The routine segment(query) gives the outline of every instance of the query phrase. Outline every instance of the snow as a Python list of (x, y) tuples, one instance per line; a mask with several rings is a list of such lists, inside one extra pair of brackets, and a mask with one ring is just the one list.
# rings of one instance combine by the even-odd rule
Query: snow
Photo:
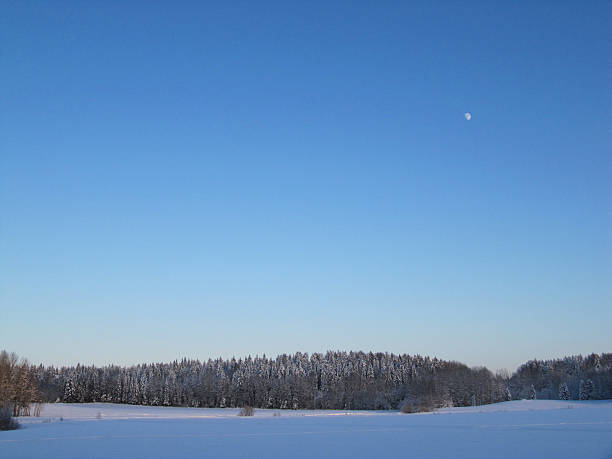
[[(94, 403), (74, 404), (58, 403), (56, 404), (45, 404), (41, 412), (40, 418), (30, 418), (24, 417), (19, 420), (23, 423), (53, 421), (58, 420), (61, 416), (65, 420), (96, 420), (100, 418), (107, 419), (139, 419), (148, 418), (171, 419), (228, 418), (237, 418), (240, 408), (197, 408), (141, 406), (105, 403)], [(358, 411), (318, 410), (269, 410), (255, 409), (255, 417), (275, 417), (275, 412), (283, 417), (357, 415), (363, 416), (389, 413), (384, 411)]]
[(0, 458), (73, 457), (239, 457), (243, 456), (268, 457), (368, 457), (391, 456), (474, 458), (499, 457), (612, 458), (612, 401), (590, 401), (586, 402), (530, 400), (509, 402), (477, 407), (445, 409), (432, 413), (406, 415), (397, 412), (256, 410), (253, 418), (237, 417), (238, 409), (217, 409), (150, 407), (108, 404), (45, 404), (40, 418), (21, 418), (23, 429), (0, 433)]

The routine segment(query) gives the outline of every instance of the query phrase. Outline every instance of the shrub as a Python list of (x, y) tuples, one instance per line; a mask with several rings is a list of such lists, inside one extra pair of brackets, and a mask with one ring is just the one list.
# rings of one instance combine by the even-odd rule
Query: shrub
[(400, 412), (406, 414), (414, 413), (415, 411), (414, 405), (411, 402), (407, 401), (401, 405)]
[(9, 404), (5, 404), (0, 410), (0, 431), (5, 430), (3, 431), (10, 430), (14, 430), (19, 428), (19, 424), (12, 416), (12, 409)]
[(254, 416), (254, 412), (255, 412), (254, 408), (250, 406), (245, 406), (241, 408), (238, 414), (238, 416)]
[(431, 397), (425, 397), (419, 401), (418, 408), (418, 412), (429, 412), (434, 411), (436, 407)]

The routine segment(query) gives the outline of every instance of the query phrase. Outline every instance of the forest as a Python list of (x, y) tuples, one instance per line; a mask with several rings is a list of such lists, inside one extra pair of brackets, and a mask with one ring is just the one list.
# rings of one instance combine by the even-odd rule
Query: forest
[(384, 353), (342, 352), (284, 354), (275, 358), (259, 357), (240, 359), (179, 360), (169, 363), (142, 364), (128, 367), (114, 366), (95, 367), (78, 365), (74, 367), (34, 366), (4, 351), (0, 355), (0, 404), (8, 403), (26, 415), (28, 403), (53, 402), (81, 403), (90, 402), (106, 402), (143, 405), (206, 407), (250, 407), (282, 409), (351, 409), (374, 410), (400, 409), (405, 412), (428, 411), (441, 407), (477, 405), (523, 398), (562, 399), (612, 399), (612, 353), (592, 354), (586, 357), (576, 356), (553, 360), (532, 360), (520, 366), (512, 376), (502, 372), (495, 374), (483, 367), (470, 368), (462, 363), (427, 357)]

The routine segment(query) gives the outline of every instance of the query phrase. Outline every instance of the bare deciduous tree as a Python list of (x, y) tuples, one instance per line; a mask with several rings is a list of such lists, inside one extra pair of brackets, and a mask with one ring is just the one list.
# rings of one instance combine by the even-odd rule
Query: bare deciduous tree
[(37, 416), (40, 412), (40, 395), (31, 367), (25, 359), (20, 362), (18, 356), (14, 353), (10, 354), (3, 350), (0, 354), (0, 404), (3, 408), (7, 408), (12, 411), (12, 416), (31, 416), (31, 405), (35, 403), (34, 412)]

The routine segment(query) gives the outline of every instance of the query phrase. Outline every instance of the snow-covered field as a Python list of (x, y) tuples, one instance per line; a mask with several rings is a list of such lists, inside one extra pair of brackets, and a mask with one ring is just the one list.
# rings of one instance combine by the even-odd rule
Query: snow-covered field
[(0, 433), (0, 458), (108, 457), (232, 457), (243, 456), (266, 457), (395, 457), (470, 458), (491, 457), (612, 458), (612, 401), (569, 402), (551, 401), (516, 401), (478, 407), (445, 409), (434, 413), (406, 415), (395, 412), (257, 410), (253, 418), (237, 417), (238, 409), (215, 409), (148, 407), (107, 404), (45, 404), (40, 418), (21, 418), (23, 429)]

